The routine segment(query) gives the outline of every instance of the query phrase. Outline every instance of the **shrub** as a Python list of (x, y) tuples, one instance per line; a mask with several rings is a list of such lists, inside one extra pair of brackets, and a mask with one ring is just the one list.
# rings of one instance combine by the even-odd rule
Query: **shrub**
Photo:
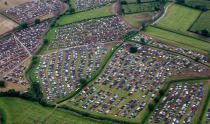
[(130, 53), (136, 53), (138, 49), (137, 48), (136, 46), (131, 46), (130, 49)]
[(156, 97), (154, 100), (155, 103), (158, 103), (160, 99), (159, 97)]
[(87, 84), (87, 80), (83, 78), (82, 77), (79, 81), (81, 85), (86, 85)]
[(0, 88), (4, 88), (5, 86), (5, 82), (4, 81), (0, 81)]
[(165, 91), (166, 90), (160, 89), (159, 91), (159, 95), (162, 96), (164, 95)]
[(40, 19), (35, 19), (35, 24), (38, 24), (42, 21)]
[(149, 105), (148, 103), (148, 107), (149, 111), (153, 111), (154, 109), (154, 104), (150, 103)]
[(205, 36), (209, 36), (209, 34), (208, 30), (204, 29), (201, 31), (201, 34)]
[(121, 1), (122, 6), (123, 5), (126, 5), (127, 3), (127, 1)]

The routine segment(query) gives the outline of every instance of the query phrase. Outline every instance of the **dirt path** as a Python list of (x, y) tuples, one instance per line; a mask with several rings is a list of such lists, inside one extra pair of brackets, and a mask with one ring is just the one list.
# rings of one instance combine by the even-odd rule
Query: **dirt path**
[(115, 15), (119, 15), (120, 7), (120, 2), (119, 1), (115, 2), (112, 6), (111, 13), (113, 13)]
[(167, 7), (166, 7), (162, 16), (150, 25), (155, 25), (157, 23), (164, 17), (165, 17), (166, 14), (168, 10), (168, 8), (172, 6), (175, 2), (170, 3)]

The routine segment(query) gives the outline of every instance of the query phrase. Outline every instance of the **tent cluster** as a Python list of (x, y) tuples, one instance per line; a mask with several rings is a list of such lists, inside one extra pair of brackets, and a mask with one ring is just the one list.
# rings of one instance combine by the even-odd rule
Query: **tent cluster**
[(150, 122), (154, 121), (155, 123), (164, 122), (168, 124), (169, 123), (177, 124), (180, 123), (190, 123), (190, 122), (194, 116), (204, 96), (204, 87), (205, 87), (203, 83), (191, 84), (187, 84), (182, 83), (178, 84), (172, 85), (164, 97), (161, 102), (158, 106), (155, 111), (150, 118), (149, 121)]
[(54, 12), (55, 11), (57, 11), (63, 7), (62, 3), (58, 0), (34, 0), (30, 2), (26, 2), (22, 4), (16, 6), (12, 8), (10, 8), (6, 10), (3, 11), (7, 14), (8, 14), (20, 22), (24, 22), (31, 21), (32, 19), (44, 16)]
[(160, 43), (153, 40), (150, 36), (143, 34), (139, 33), (141, 34), (139, 34), (132, 38), (132, 40), (142, 42), (141, 39), (142, 38), (144, 38), (146, 43), (148, 43), (156, 46), (159, 47), (170, 50), (174, 51), (190, 56), (195, 58), (199, 58), (199, 60), (205, 63), (208, 63), (208, 58), (203, 55), (200, 54), (193, 51), (187, 49), (174, 47), (167, 44)]
[(36, 70), (35, 73), (37, 80), (40, 83), (44, 90), (43, 93), (46, 94), (48, 102), (49, 101), (53, 101), (57, 98), (64, 97), (76, 90), (80, 87), (79, 79), (84, 78), (90, 78), (92, 73), (96, 71), (99, 67), (101, 62), (101, 58), (106, 54), (106, 49), (104, 45), (102, 44), (99, 44), (95, 45), (89, 45), (80, 47), (76, 47), (65, 50), (58, 51), (58, 52), (47, 55), (42, 56), (39, 65)]
[(136, 118), (136, 116), (146, 109), (144, 109), (149, 102), (154, 99), (158, 92), (165, 84), (167, 78), (173, 75), (181, 72), (183, 68), (186, 68), (192, 65), (192, 62), (187, 59), (180, 56), (169, 54), (165, 52), (147, 47), (145, 46), (137, 45), (138, 50), (137, 54), (131, 54), (128, 49), (133, 45), (129, 44), (124, 44), (118, 51), (111, 60), (107, 66), (102, 74), (91, 84), (87, 87), (79, 94), (70, 100), (69, 99), (70, 104), (77, 106), (83, 109), (88, 109), (96, 112), (103, 113), (106, 115), (110, 114), (110, 115), (126, 117), (131, 119)]
[(107, 4), (115, 0), (74, 0), (74, 4), (75, 4), (77, 10), (83, 10), (89, 8), (95, 8), (105, 4)]
[(117, 16), (113, 16), (113, 17), (102, 18), (98, 19), (93, 19), (79, 23), (75, 23), (67, 25), (62, 26), (56, 29), (55, 32), (55, 36), (53, 40), (50, 45), (50, 49), (61, 48), (69, 47), (73, 46), (84, 45), (99, 43), (104, 43), (114, 41), (118, 41), (119, 36), (120, 36), (125, 33), (130, 29), (125, 22), (120, 19), (121, 18)]

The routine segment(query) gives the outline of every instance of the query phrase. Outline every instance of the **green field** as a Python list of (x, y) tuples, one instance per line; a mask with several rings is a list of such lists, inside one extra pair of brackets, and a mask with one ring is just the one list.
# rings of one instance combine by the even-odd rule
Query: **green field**
[(81, 124), (85, 122), (86, 124), (101, 123), (98, 121), (86, 118), (83, 117), (74, 113), (62, 110), (59, 110), (51, 108), (44, 107), (34, 102), (24, 100), (19, 98), (15, 98), (1, 97), (0, 100), (0, 108), (6, 115), (6, 124), (33, 124), (37, 123), (48, 124), (70, 124), (68, 123), (75, 124)]
[(157, 23), (157, 26), (160, 27), (170, 30), (183, 33), (186, 33), (189, 28), (193, 23), (199, 15), (200, 13), (200, 11), (198, 10), (192, 9), (181, 5), (175, 4), (169, 8), (166, 14), (166, 16)]
[(210, 50), (210, 44), (206, 42), (202, 41), (192, 38), (182, 35), (171, 32), (157, 28), (153, 27), (152, 28), (151, 26), (147, 28), (145, 32), (150, 35), (154, 38), (163, 42), (167, 44), (169, 44), (173, 46), (189, 49), (203, 54), (207, 55)]
[(63, 25), (71, 23), (80, 21), (89, 19), (102, 17), (106, 16), (110, 16), (114, 14), (111, 13), (111, 7), (113, 6), (107, 6), (100, 8), (89, 11), (82, 12), (73, 14), (74, 15), (68, 15), (62, 16), (58, 21), (57, 19), (56, 25)]
[[(137, 0), (125, 0), (127, 3), (137, 3)], [(141, 2), (153, 2), (157, 0), (155, 0), (141, 0)], [(122, 1), (123, 1), (123, 0), (122, 0)]]
[(190, 30), (194, 32), (202, 33), (201, 32), (201, 30), (205, 29), (209, 31), (207, 32), (210, 32), (210, 10), (208, 11), (207, 11), (203, 13), (202, 14), (200, 17), (194, 24), (191, 28)]
[(123, 8), (125, 13), (128, 14), (133, 13), (144, 12), (148, 12), (155, 11), (155, 7), (160, 7), (160, 3), (158, 2), (150, 2), (152, 3), (148, 3), (136, 4), (132, 4), (122, 5), (122, 9)]
[(210, 1), (208, 0), (185, 0), (185, 4), (191, 7), (194, 7), (198, 8), (199, 6), (202, 7), (207, 7), (205, 8), (210, 9)]
[(152, 20), (152, 18), (154, 15), (154, 13), (152, 12), (145, 12), (141, 13), (133, 14), (128, 14), (122, 17), (128, 22), (128, 24), (134, 27), (139, 27), (142, 23)]

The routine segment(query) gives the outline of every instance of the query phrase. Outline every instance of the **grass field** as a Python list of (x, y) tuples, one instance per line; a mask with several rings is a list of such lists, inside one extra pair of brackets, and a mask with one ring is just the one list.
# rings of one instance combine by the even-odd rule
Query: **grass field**
[(122, 5), (122, 9), (123, 8), (125, 13), (127, 14), (132, 13), (144, 12), (148, 12), (155, 11), (155, 7), (159, 7), (160, 5), (160, 3), (158, 2), (152, 2), (150, 3), (135, 4), (132, 4)]
[(24, 99), (15, 98), (1, 97), (0, 100), (0, 108), (6, 115), (6, 124), (51, 124), (70, 124), (68, 123), (75, 124), (81, 124), (85, 122), (87, 124), (92, 124), (94, 123), (99, 124), (100, 122), (91, 119), (85, 118), (79, 115), (67, 111), (44, 107), (34, 102), (23, 100)]
[(5, 33), (13, 29), (19, 25), (14, 22), (8, 19), (2, 15), (0, 13), (0, 28), (1, 26), (0, 31), (0, 35)]
[(208, 0), (185, 0), (185, 4), (192, 7), (200, 6), (204, 6), (209, 9), (210, 9), (210, 1)]
[(154, 15), (154, 13), (152, 12), (145, 12), (141, 13), (133, 14), (128, 14), (122, 17), (127, 21), (128, 24), (134, 27), (138, 27), (144, 22), (146, 22), (152, 20), (152, 18)]
[(200, 34), (201, 30), (206, 29), (210, 32), (210, 10), (208, 11), (207, 11), (203, 13), (202, 14), (200, 17), (194, 24), (191, 28), (190, 30), (194, 32), (199, 32)]
[(110, 16), (114, 14), (111, 13), (111, 10), (112, 6), (107, 6), (100, 8), (85, 12), (75, 13), (77, 14), (62, 16), (58, 21), (57, 19), (56, 25), (63, 25), (71, 23), (80, 21), (93, 18), (97, 18), (106, 16)]
[(200, 53), (207, 55), (210, 50), (210, 46), (209, 43), (205, 42), (195, 39), (182, 35), (170, 32), (153, 27), (152, 28), (151, 26), (147, 28), (145, 32), (150, 35), (154, 38), (163, 42), (167, 44), (169, 44), (173, 46), (189, 49), (197, 52)]
[(166, 12), (166, 16), (157, 23), (157, 26), (165, 28), (169, 30), (172, 30), (177, 32), (186, 33), (189, 28), (193, 23), (199, 15), (200, 13), (200, 11), (198, 10), (192, 9), (181, 5), (175, 4), (169, 8), (167, 14)]
[[(137, 0), (124, 0), (128, 3), (137, 3)], [(153, 2), (157, 0), (155, 0), (141, 0), (141, 2)]]
[[(0, 0), (0, 11), (2, 11), (6, 9), (11, 8), (20, 4), (30, 1), (33, 1), (31, 0)], [(7, 2), (7, 5), (4, 3)]]

